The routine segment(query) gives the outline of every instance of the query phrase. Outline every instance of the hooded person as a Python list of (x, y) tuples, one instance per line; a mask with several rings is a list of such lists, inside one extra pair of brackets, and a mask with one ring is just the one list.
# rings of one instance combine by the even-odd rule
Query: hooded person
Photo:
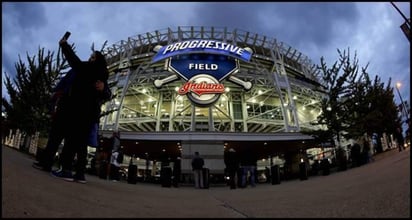
[[(51, 127), (49, 131), (48, 140), (46, 146), (43, 151), (40, 151), (38, 155), (37, 160), (33, 163), (33, 167), (45, 171), (50, 172), (52, 168), (55, 161), (54, 159), (59, 147), (62, 142), (64, 138), (64, 133), (66, 125), (65, 120), (66, 114), (70, 114), (70, 112), (67, 112), (65, 100), (71, 90), (71, 86), (76, 73), (73, 69), (70, 69), (61, 79), (53, 89), (52, 91), (53, 93), (49, 105), (49, 112), (51, 120)], [(94, 124), (94, 125), (89, 133), (88, 144), (89, 146), (96, 147), (98, 146), (98, 122)], [(109, 86), (105, 85), (102, 98), (101, 103), (102, 104), (110, 99), (112, 95)]]
[[(103, 91), (107, 85), (108, 74), (107, 64), (104, 55), (98, 51), (93, 51), (88, 61), (81, 61), (67, 42), (67, 39), (62, 38), (59, 43), (62, 51), (70, 66), (76, 73), (73, 79), (71, 87), (65, 102), (67, 113), (65, 119), (66, 129), (64, 133), (65, 142), (63, 148), (61, 161), (62, 169), (57, 171), (52, 171), (52, 175), (56, 177), (61, 178), (67, 181), (77, 181), (81, 183), (87, 183), (84, 176), (87, 162), (87, 143), (90, 132), (95, 124), (99, 122), (100, 115), (101, 101), (105, 95)], [(75, 169), (75, 176), (72, 175), (72, 168), (75, 156), (77, 154), (77, 159)]]

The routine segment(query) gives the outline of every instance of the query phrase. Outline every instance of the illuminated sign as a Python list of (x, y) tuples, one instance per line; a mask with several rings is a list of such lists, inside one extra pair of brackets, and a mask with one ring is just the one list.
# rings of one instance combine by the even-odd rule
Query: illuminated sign
[(228, 56), (248, 62), (250, 61), (252, 54), (251, 52), (243, 48), (224, 42), (217, 41), (213, 40), (187, 40), (189, 41), (178, 42), (162, 47), (153, 58), (152, 62), (157, 62), (161, 60), (181, 54), (197, 53), (218, 54)]
[(252, 86), (251, 82), (246, 82), (232, 75), (239, 70), (239, 59), (249, 62), (252, 54), (250, 50), (226, 43), (212, 40), (191, 40), (175, 43), (161, 47), (157, 46), (157, 53), (153, 58), (152, 62), (157, 62), (166, 59), (167, 70), (176, 74), (162, 79), (154, 80), (154, 85), (158, 88), (179, 78), (183, 78), (186, 81), (177, 92), (181, 95), (185, 95), (195, 104), (202, 106), (207, 106), (212, 104), (218, 100), (221, 94), (225, 92), (225, 87), (221, 82), (226, 78), (235, 83), (242, 86), (248, 91)]
[(233, 59), (229, 57), (220, 55), (200, 54), (188, 54), (190, 55), (181, 56), (174, 58), (169, 58), (168, 63), (169, 71), (177, 73), (181, 77), (187, 81), (191, 78), (200, 73), (212, 75), (214, 77), (219, 81), (221, 81), (239, 69), (238, 60)]

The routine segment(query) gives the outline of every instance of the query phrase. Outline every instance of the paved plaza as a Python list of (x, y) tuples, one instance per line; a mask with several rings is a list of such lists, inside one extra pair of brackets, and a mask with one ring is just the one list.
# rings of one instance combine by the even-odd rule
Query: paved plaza
[(157, 184), (140, 183), (132, 184), (125, 182), (113, 182), (101, 179), (95, 176), (87, 175), (88, 184), (68, 182), (52, 177), (48, 173), (31, 168), (33, 157), (8, 147), (2, 146), (2, 218), (137, 218), (410, 218), (410, 147), (400, 153), (395, 149), (375, 156), (375, 161), (365, 165), (340, 172), (334, 172), (327, 176), (310, 176), (308, 180), (297, 180), (282, 181), (280, 185), (259, 184), (254, 188), (249, 188), (230, 190), (228, 186), (213, 185), (208, 189), (195, 189), (191, 186), (184, 186), (177, 188), (164, 188)]

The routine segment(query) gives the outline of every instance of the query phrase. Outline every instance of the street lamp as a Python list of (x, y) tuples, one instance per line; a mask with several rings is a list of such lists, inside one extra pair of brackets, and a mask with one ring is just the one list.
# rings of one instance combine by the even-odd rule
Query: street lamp
[(408, 19), (400, 10), (393, 2), (390, 2), (392, 5), (399, 13), (404, 19), (405, 21), (400, 27), (403, 32), (409, 41), (410, 41), (410, 35), (411, 23), (410, 18)]
[(398, 11), (400, 15), (404, 18), (405, 22), (409, 24), (410, 26), (411, 21), (410, 23), (410, 19), (407, 18), (396, 5), (392, 2), (390, 2), (394, 8)]
[(399, 91), (400, 86), (401, 88), (401, 84), (402, 83), (398, 82), (396, 84), (396, 89), (398, 94), (400, 98), (401, 103), (403, 111), (404, 115), (405, 114), (407, 121), (409, 121), (409, 118), (407, 110), (405, 103), (404, 103), (401, 95)]

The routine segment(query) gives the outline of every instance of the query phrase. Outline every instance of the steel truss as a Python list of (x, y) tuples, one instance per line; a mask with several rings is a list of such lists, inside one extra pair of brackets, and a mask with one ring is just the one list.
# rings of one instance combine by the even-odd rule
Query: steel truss
[[(105, 105), (103, 110), (111, 113), (104, 116), (101, 125), (101, 130), (117, 130), (151, 132), (156, 131), (210, 131), (233, 132), (299, 132), (302, 128), (312, 129), (310, 122), (315, 120), (320, 111), (319, 103), (324, 94), (319, 74), (309, 58), (293, 48), (272, 38), (237, 29), (231, 30), (225, 27), (204, 27), (187, 26), (174, 29), (168, 28), (134, 36), (105, 48), (103, 52), (109, 64), (110, 77), (109, 83), (116, 98)], [(165, 70), (165, 64), (160, 62), (151, 64), (151, 58), (156, 54), (153, 50), (156, 45), (165, 45), (191, 39), (212, 39), (229, 43), (238, 46), (251, 48), (254, 52), (250, 63), (240, 62), (240, 70), (235, 76), (241, 79), (252, 82), (253, 86), (250, 91), (246, 91), (242, 88), (228, 81), (222, 82), (231, 90), (223, 95), (214, 105), (207, 108), (200, 108), (192, 105), (188, 99), (177, 94), (175, 88), (180, 86), (184, 81), (178, 80), (165, 85), (159, 89), (155, 88), (153, 82), (157, 79), (161, 79), (174, 74)]]

